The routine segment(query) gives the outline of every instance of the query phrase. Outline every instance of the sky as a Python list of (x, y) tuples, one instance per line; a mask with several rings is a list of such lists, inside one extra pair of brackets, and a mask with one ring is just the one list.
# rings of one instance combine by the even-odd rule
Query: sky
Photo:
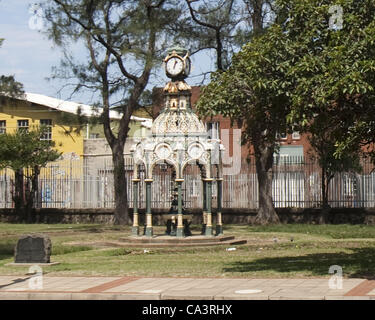
[[(22, 83), (26, 92), (41, 94), (61, 99), (68, 99), (82, 103), (89, 104), (93, 102), (91, 94), (80, 94), (70, 98), (71, 89), (66, 89), (62, 91), (63, 83), (57, 80), (48, 81), (47, 78), (51, 76), (53, 66), (58, 67), (62, 56), (61, 49), (54, 47), (52, 42), (48, 38), (37, 30), (43, 28), (42, 22), (38, 18), (38, 12), (33, 11), (35, 0), (0, 0), (0, 37), (5, 39), (0, 50), (0, 75), (14, 75), (17, 81)], [(202, 79), (195, 76), (213, 66), (214, 59), (206, 54), (192, 58), (193, 71), (191, 77), (186, 80), (191, 85), (198, 84)], [(159, 70), (160, 75), (157, 79), (153, 79), (149, 87), (160, 86), (168, 80), (165, 76), (163, 70)], [(74, 53), (79, 57), (85, 57), (84, 51), (76, 48)]]

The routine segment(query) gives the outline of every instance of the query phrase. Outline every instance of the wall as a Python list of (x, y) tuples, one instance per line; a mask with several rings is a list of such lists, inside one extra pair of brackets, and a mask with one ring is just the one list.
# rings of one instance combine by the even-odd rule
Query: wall
[[(104, 138), (97, 139), (84, 139), (84, 158), (85, 174), (92, 176), (108, 175), (108, 172), (106, 173), (102, 171), (102, 174), (98, 174), (99, 170), (106, 168), (108, 169), (112, 167), (112, 151), (106, 139)], [(124, 147), (124, 157), (126, 166), (133, 166), (133, 161), (130, 155), (130, 149), (134, 143), (134, 139), (128, 137)]]
[[(101, 156), (110, 157), (112, 156), (112, 152), (110, 147), (106, 139), (104, 138), (101, 138), (97, 139), (84, 139), (84, 153), (85, 157), (96, 156)], [(128, 137), (126, 143), (124, 147), (124, 154), (126, 155), (130, 155), (130, 149), (135, 142), (133, 138)]]
[[(84, 139), (84, 153), (85, 164), (88, 170), (87, 173), (91, 175), (98, 174), (95, 169), (91, 170), (89, 169), (94, 167), (103, 166), (107, 167), (112, 165), (112, 151), (104, 135), (103, 124), (99, 124), (95, 126), (90, 126), (89, 130)], [(131, 159), (130, 152), (131, 148), (135, 143), (134, 137), (139, 138), (150, 134), (150, 129), (142, 126), (140, 121), (130, 121), (128, 136), (124, 148), (125, 165), (131, 165), (134, 163)], [(117, 121), (112, 121), (111, 127), (116, 136), (119, 122)], [(98, 134), (98, 138), (93, 139), (86, 137), (94, 133)]]
[[(113, 223), (113, 209), (82, 209), (78, 210), (72, 209), (46, 209), (36, 209), (36, 222), (41, 223), (98, 223), (109, 224)], [(346, 209), (341, 209), (337, 208), (330, 211), (327, 217), (326, 223), (335, 224), (360, 224), (375, 225), (375, 209), (354, 208)], [(295, 223), (318, 224), (323, 223), (322, 218), (322, 209), (301, 209), (277, 208), (276, 210), (282, 223)], [(255, 221), (256, 210), (238, 209), (225, 209), (223, 212), (223, 224), (251, 224)], [(0, 222), (18, 222), (18, 218), (12, 209), (0, 209)], [(161, 215), (165, 213), (164, 211), (155, 209), (153, 212), (153, 225), (163, 225)], [(200, 210), (187, 210), (187, 213), (193, 214), (193, 224), (201, 224), (202, 217)], [(140, 210), (140, 225), (144, 224), (144, 210)], [(215, 213), (212, 218), (215, 225)]]
[(77, 127), (73, 125), (66, 125), (69, 116), (62, 112), (42, 106), (23, 101), (6, 99), (0, 106), (0, 120), (6, 120), (6, 133), (13, 133), (17, 128), (17, 120), (29, 120), (29, 127), (30, 129), (39, 127), (40, 123), (40, 119), (52, 119), (52, 139), (56, 144), (56, 149), (65, 154), (70, 154), (74, 153), (79, 156), (83, 156), (83, 138), (84, 132), (79, 133), (73, 132)]
[[(86, 140), (87, 139), (105, 139), (103, 124), (99, 123), (94, 125), (89, 125), (89, 127), (90, 128), (86, 129), (86, 132), (82, 132)], [(150, 130), (141, 125), (141, 121), (130, 120), (128, 136), (131, 137), (138, 136), (138, 137), (147, 135), (148, 134)], [(111, 128), (114, 134), (116, 135), (118, 134), (119, 126), (119, 120), (111, 120)], [(96, 138), (92, 138), (92, 135), (96, 135)]]

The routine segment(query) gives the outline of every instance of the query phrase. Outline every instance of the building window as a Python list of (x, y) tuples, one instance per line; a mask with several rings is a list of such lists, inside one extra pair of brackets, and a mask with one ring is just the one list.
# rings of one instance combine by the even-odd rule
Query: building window
[(208, 133), (208, 138), (211, 139), (220, 139), (220, 131), (219, 133), (220, 127), (219, 122), (209, 122), (207, 123), (206, 124), (206, 129)]
[(27, 132), (29, 128), (29, 120), (17, 120), (17, 129), (19, 130), (23, 130)]
[(45, 131), (44, 132), (40, 139), (43, 140), (51, 141), (52, 139), (52, 120), (50, 119), (42, 119), (40, 120), (40, 124), (41, 128), (43, 126)]
[(4, 120), (0, 120), (0, 134), (5, 134), (6, 132), (6, 121)]
[(89, 138), (90, 139), (99, 139), (100, 137), (99, 133), (90, 133)]
[(277, 164), (299, 164), (303, 163), (304, 159), (304, 151), (303, 146), (280, 146), (278, 152), (274, 154), (274, 163)]
[(277, 133), (276, 135), (276, 139), (281, 140), (287, 140), (287, 133)]
[(298, 131), (294, 131), (292, 134), (292, 139), (294, 140), (298, 140), (302, 137), (300, 137), (300, 133)]

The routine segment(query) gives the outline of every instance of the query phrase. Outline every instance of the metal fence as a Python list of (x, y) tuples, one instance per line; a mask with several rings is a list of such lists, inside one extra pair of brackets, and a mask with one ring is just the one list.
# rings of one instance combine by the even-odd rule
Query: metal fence
[[(41, 170), (39, 182), (38, 206), (44, 208), (114, 208), (113, 170), (111, 162), (107, 157), (108, 160), (98, 161), (93, 164), (84, 160), (66, 160), (52, 163)], [(273, 198), (275, 207), (313, 208), (321, 206), (321, 170), (315, 162), (305, 162), (302, 157), (277, 158), (273, 167)], [(349, 172), (337, 173), (331, 181), (328, 194), (330, 207), (375, 207), (375, 177), (374, 166), (367, 160), (362, 160), (363, 169), (360, 173)], [(223, 188), (223, 208), (243, 208), (256, 209), (258, 205), (258, 184), (254, 161), (242, 164), (240, 173), (236, 175), (224, 175)], [(170, 208), (173, 184), (170, 170), (160, 167), (154, 174), (154, 181), (152, 185), (152, 208)], [(185, 173), (183, 186), (184, 204), (186, 208), (200, 208), (202, 204), (202, 182), (198, 166), (192, 165)], [(0, 208), (13, 208), (12, 194), (14, 187), (14, 173), (10, 170), (1, 170), (0, 175)], [(126, 170), (129, 205), (132, 207), (132, 169), (131, 160), (127, 160)], [(142, 178), (140, 188), (140, 206), (145, 208), (145, 186)], [(213, 188), (213, 207), (216, 207), (216, 185), (214, 181)]]

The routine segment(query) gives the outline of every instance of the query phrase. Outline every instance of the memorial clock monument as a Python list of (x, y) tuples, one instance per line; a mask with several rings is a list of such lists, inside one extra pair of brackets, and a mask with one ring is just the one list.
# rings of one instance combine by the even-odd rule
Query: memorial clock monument
[[(134, 161), (133, 180), (133, 202), (134, 206), (132, 236), (141, 236), (138, 215), (139, 193), (141, 185), (140, 173), (140, 166), (144, 167), (145, 173), (146, 215), (145, 219), (146, 223), (145, 236), (153, 237), (152, 210), (152, 194), (153, 172), (156, 165), (166, 163), (172, 167), (177, 193), (177, 222), (176, 237), (185, 237), (183, 222), (182, 189), (184, 182), (184, 170), (187, 165), (194, 164), (199, 166), (202, 179), (202, 187), (203, 203), (202, 214), (203, 234), (207, 236), (222, 235), (221, 205), (222, 199), (222, 152), (224, 148), (219, 139), (210, 139), (203, 123), (194, 112), (191, 105), (191, 88), (185, 81), (191, 70), (191, 61), (187, 50), (180, 47), (174, 47), (169, 49), (164, 60), (165, 73), (171, 79), (163, 89), (164, 97), (164, 107), (159, 116), (154, 120), (151, 131), (151, 136), (142, 139), (133, 146), (131, 150)], [(216, 180), (217, 194), (216, 230), (213, 230), (212, 207), (212, 184)]]

